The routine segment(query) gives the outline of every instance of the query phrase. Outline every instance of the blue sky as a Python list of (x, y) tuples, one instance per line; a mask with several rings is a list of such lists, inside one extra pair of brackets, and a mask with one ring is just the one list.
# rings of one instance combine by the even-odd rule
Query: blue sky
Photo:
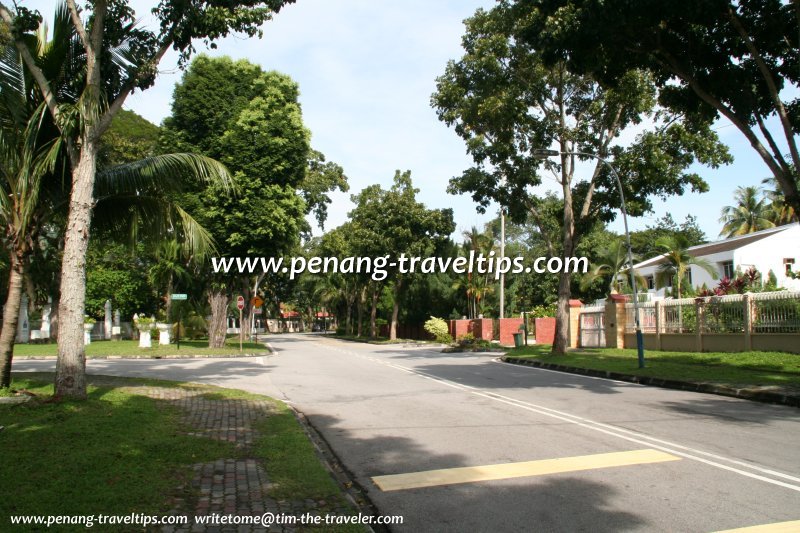
[[(490, 215), (479, 215), (469, 197), (446, 194), (448, 180), (470, 166), (470, 160), (459, 137), (438, 120), (429, 103), (436, 77), (442, 74), (447, 61), (461, 56), (462, 21), (480, 7), (491, 8), (493, 0), (407, 0), (400, 2), (373, 0), (298, 0), (265, 25), (263, 40), (231, 37), (220, 42), (217, 50), (205, 50), (201, 43), (196, 47), (205, 54), (245, 58), (267, 69), (287, 73), (299, 83), (304, 119), (312, 134), (312, 146), (343, 167), (349, 178), (352, 193), (376, 182), (388, 187), (396, 169), (410, 170), (421, 200), (431, 207), (450, 207), (454, 210), (458, 233), (488, 220)], [(733, 192), (737, 186), (758, 184), (769, 172), (738, 130), (723, 121), (717, 125), (719, 135), (729, 146), (736, 161), (732, 165), (715, 170), (699, 167), (695, 169), (710, 184), (710, 192), (654, 201), (655, 213), (630, 221), (631, 229), (642, 229), (669, 211), (679, 223), (688, 214), (694, 215), (710, 240), (716, 239), (722, 225), (718, 220), (722, 206), (733, 204)], [(159, 124), (170, 112), (171, 91), (180, 78), (174, 55), (168, 55), (160, 66), (161, 73), (155, 86), (128, 99), (126, 107)], [(335, 194), (326, 228), (343, 223), (351, 206), (348, 194)], [(145, 27), (153, 1), (134, 0), (132, 4)], [(46, 17), (52, 9), (53, 1), (27, 1), (23, 4), (40, 10)], [(622, 231), (622, 224), (618, 221), (610, 229)]]

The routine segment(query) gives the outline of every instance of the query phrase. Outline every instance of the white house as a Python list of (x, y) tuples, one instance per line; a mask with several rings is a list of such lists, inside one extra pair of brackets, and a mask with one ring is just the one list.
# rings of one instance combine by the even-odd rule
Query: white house
[[(716, 280), (704, 269), (695, 265), (690, 266), (689, 281), (693, 287), (698, 288), (704, 284), (713, 289), (722, 277), (735, 278), (737, 271), (744, 272), (753, 267), (759, 271), (765, 281), (770, 270), (774, 272), (779, 286), (794, 290), (800, 290), (800, 280), (793, 279), (787, 274), (800, 271), (800, 224), (794, 223), (723, 240), (695, 246), (688, 249), (690, 256), (708, 261), (716, 271)], [(648, 291), (656, 299), (665, 295), (665, 288), (656, 289), (656, 274), (660, 265), (664, 263), (664, 254), (649, 259), (634, 265), (634, 270), (646, 280)]]

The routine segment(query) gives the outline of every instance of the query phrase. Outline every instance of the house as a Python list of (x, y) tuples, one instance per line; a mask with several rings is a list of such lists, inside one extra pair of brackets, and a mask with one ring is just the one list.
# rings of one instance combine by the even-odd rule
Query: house
[[(765, 282), (770, 270), (777, 276), (778, 286), (793, 290), (800, 290), (800, 279), (794, 279), (789, 275), (793, 272), (800, 272), (800, 224), (794, 223), (692, 247), (688, 249), (689, 254), (698, 259), (706, 260), (716, 272), (716, 280), (704, 269), (695, 265), (691, 265), (688, 280), (693, 287), (698, 288), (704, 284), (711, 289), (724, 277), (733, 278), (739, 273), (746, 271), (753, 267), (760, 272)], [(656, 299), (665, 297), (666, 288), (656, 289), (656, 278), (659, 266), (664, 263), (664, 254), (649, 259), (634, 265), (634, 270), (646, 280), (648, 292)]]

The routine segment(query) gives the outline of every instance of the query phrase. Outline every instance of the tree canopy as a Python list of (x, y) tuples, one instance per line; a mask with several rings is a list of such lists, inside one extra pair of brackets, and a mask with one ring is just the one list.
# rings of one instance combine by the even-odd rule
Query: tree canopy
[[(489, 11), (480, 9), (465, 22), (466, 30), (462, 43), (465, 53), (460, 60), (449, 62), (443, 76), (439, 77), (432, 101), (440, 119), (452, 127), (463, 140), (475, 164), (450, 181), (450, 193), (470, 193), (483, 211), (495, 200), (518, 222), (529, 216), (540, 228), (551, 254), (573, 255), (582, 236), (598, 221), (612, 221), (621, 203), (613, 174), (595, 156), (609, 160), (621, 173), (627, 211), (636, 216), (651, 210), (651, 197), (681, 194), (687, 189), (704, 192), (708, 187), (699, 175), (687, 169), (695, 162), (716, 166), (731, 160), (707, 121), (661, 112), (655, 107), (659, 92), (649, 72), (630, 69), (614, 88), (603, 85), (596, 79), (571, 69), (568, 61), (545, 62), (542, 53), (524, 39), (535, 13), (527, 14), (516, 2), (502, 1)], [(570, 285), (569, 274), (561, 274), (559, 284), (559, 308), (555, 352), (565, 349)], [(639, 124), (646, 118), (655, 124), (627, 146), (620, 145), (620, 134), (628, 128)], [(560, 193), (560, 206), (554, 206), (539, 186), (553, 182)], [(555, 147), (560, 154), (559, 160), (541, 162), (536, 150)], [(580, 161), (588, 161), (589, 171), (582, 170)]]
[(800, 3), (775, 0), (682, 0), (670, 2), (613, 0), (601, 2), (590, 0), (519, 0), (511, 3), (516, 15), (525, 25), (519, 36), (524, 42), (542, 52), (545, 62), (552, 65), (566, 62), (572, 70), (593, 76), (605, 85), (615, 87), (624, 82), (632, 71), (647, 70), (659, 88), (659, 103), (676, 114), (711, 121), (721, 116), (728, 120), (742, 133), (770, 170), (783, 192), (787, 203), (797, 211), (800, 207), (797, 171), (800, 161), (796, 135), (800, 132), (800, 98), (796, 95), (800, 82)]

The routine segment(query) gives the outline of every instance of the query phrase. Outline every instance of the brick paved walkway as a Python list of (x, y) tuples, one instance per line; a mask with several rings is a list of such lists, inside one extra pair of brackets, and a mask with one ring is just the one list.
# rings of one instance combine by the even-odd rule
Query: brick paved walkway
[(194, 465), (194, 476), (190, 487), (177, 487), (176, 493), (184, 496), (174, 497), (174, 509), (168, 514), (189, 516), (189, 526), (164, 527), (163, 531), (171, 533), (196, 532), (295, 531), (299, 529), (289, 525), (272, 525), (269, 529), (265, 527), (224, 525), (214, 526), (195, 525), (192, 517), (218, 514), (244, 516), (254, 516), (269, 512), (297, 516), (308, 513), (315, 515), (352, 513), (350, 509), (330, 509), (327, 502), (310, 500), (297, 501), (275, 500), (268, 495), (272, 485), (261, 461), (246, 456), (257, 435), (254, 423), (268, 416), (274, 408), (269, 401), (244, 399), (210, 399), (208, 390), (196, 390), (143, 386), (125, 388), (134, 393), (144, 395), (176, 405), (185, 413), (185, 420), (191, 429), (190, 434), (231, 442), (240, 450), (239, 458), (222, 458), (212, 462)]

